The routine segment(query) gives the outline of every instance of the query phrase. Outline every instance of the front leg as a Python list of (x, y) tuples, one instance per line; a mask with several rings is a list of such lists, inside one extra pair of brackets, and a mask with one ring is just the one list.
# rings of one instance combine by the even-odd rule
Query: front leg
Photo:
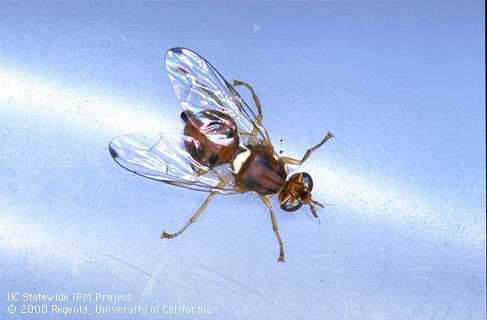
[(294, 165), (300, 165), (309, 157), (312, 152), (320, 147), (327, 141), (333, 137), (332, 133), (328, 131), (325, 137), (316, 145), (306, 151), (302, 159), (300, 160), (285, 156), (280, 158), (287, 164)]
[(272, 206), (272, 205), (269, 200), (269, 199), (262, 195), (259, 195), (262, 200), (269, 210), (272, 222), (273, 228), (273, 230), (275, 234), (279, 244), (280, 250), (278, 261), (284, 263), (285, 261), (284, 254), (283, 243), (279, 234), (278, 227), (274, 213)]

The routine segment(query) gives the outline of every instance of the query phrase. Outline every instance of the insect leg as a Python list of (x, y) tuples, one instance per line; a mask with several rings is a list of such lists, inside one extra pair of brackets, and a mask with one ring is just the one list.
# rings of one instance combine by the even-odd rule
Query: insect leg
[(280, 250), (280, 252), (278, 260), (280, 262), (285, 262), (283, 244), (281, 238), (279, 234), (278, 227), (272, 205), (269, 200), (269, 199), (262, 195), (259, 195), (262, 200), (269, 210), (272, 222), (274, 232), (277, 238), (279, 244)]
[[(216, 191), (212, 191), (208, 196), (207, 198), (192, 217), (189, 220), (180, 230), (174, 233), (170, 234), (163, 231), (161, 238), (168, 238), (166, 239), (174, 238), (178, 236), (184, 232), (190, 225), (196, 221), (196, 220), (201, 214), (204, 211), (208, 204), (211, 200), (217, 193)], [(229, 176), (221, 177), (214, 170), (213, 173), (220, 181), (215, 187), (216, 189), (221, 188), (228, 184), (228, 180)]]
[(258, 125), (261, 125), (263, 116), (262, 113), (262, 109), (260, 101), (253, 88), (251, 85), (243, 81), (237, 80), (233, 80), (233, 87), (239, 86), (241, 85), (246, 87), (251, 93), (256, 106), (258, 111), (258, 113), (256, 121)]
[[(257, 136), (258, 131), (258, 127), (262, 125), (263, 116), (261, 103), (252, 86), (244, 81), (236, 80), (234, 78), (232, 86), (234, 87), (239, 86), (243, 86), (247, 88), (250, 92), (257, 108), (258, 113), (257, 117), (254, 121), (254, 124), (251, 136), (254, 138)], [(266, 137), (270, 142), (270, 137), (268, 136), (266, 131)]]
[(192, 223), (196, 221), (196, 220), (201, 214), (205, 209), (208, 204), (215, 195), (217, 193), (214, 191), (209, 194), (207, 198), (204, 202), (196, 212), (189, 220), (180, 230), (176, 232), (171, 234), (167, 233), (164, 231), (162, 232), (161, 239), (164, 238), (174, 238), (178, 236), (184, 232)]
[(280, 158), (287, 164), (294, 165), (300, 165), (309, 157), (312, 152), (320, 147), (327, 141), (334, 136), (331, 132), (327, 132), (326, 136), (316, 145), (306, 151), (302, 159), (300, 160), (285, 156)]

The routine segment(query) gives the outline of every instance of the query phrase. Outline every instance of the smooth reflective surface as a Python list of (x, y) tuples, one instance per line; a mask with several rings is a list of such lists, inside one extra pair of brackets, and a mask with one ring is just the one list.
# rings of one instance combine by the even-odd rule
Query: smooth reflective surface
[[(0, 3), (0, 307), (0, 319), (85, 319), (83, 306), (94, 318), (117, 319), (204, 318), (217, 319), (485, 319), (485, 147), (483, 3), (345, 3), (236, 3), (190, 4), (168, 3)], [(299, 157), (329, 130), (336, 134), (299, 169), (313, 175), (313, 198), (328, 205), (319, 210), (320, 224), (304, 209), (291, 214), (278, 209), (277, 201), (273, 200), (287, 259), (285, 264), (276, 263), (277, 245), (267, 210), (256, 196), (216, 196), (201, 217), (179, 239), (159, 240), (162, 229), (174, 231), (181, 227), (204, 200), (206, 195), (131, 175), (115, 164), (108, 152), (108, 143), (120, 134), (182, 130), (181, 109), (164, 70), (164, 52), (175, 45), (191, 48), (212, 62), (226, 78), (245, 80), (255, 87), (264, 108), (264, 123), (277, 150), (288, 156)], [(59, 297), (68, 294), (68, 301), (22, 301), (24, 292)], [(42, 309), (30, 312), (29, 305), (48, 305), (47, 316)], [(113, 307), (126, 307), (120, 316), (117, 312)]]

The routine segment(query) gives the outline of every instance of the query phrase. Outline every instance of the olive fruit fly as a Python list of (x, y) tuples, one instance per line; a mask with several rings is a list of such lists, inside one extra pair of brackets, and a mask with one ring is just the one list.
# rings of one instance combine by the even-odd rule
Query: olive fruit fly
[[(196, 212), (181, 229), (173, 233), (162, 232), (161, 238), (173, 238), (179, 236), (198, 218), (215, 195), (220, 194), (253, 193), (260, 197), (269, 210), (274, 232), (279, 244), (279, 262), (284, 262), (284, 250), (273, 208), (269, 198), (276, 194), (282, 210), (290, 212), (298, 210), (302, 205), (308, 205), (314, 217), (319, 217), (315, 208), (324, 206), (312, 198), (313, 181), (308, 173), (300, 172), (289, 175), (288, 165), (301, 165), (311, 154), (333, 136), (329, 131), (319, 143), (307, 150), (300, 160), (276, 154), (266, 129), (262, 125), (263, 117), (261, 104), (252, 87), (246, 82), (235, 80), (230, 83), (207, 61), (195, 52), (184, 48), (172, 48), (166, 52), (165, 66), (177, 98), (182, 108), (181, 117), (184, 123), (183, 133), (170, 138), (168, 134), (160, 133), (136, 134), (121, 136), (112, 140), (109, 146), (110, 154), (119, 165), (132, 172), (145, 177), (177, 186), (209, 193), (206, 199)], [(254, 105), (250, 107), (237, 91), (238, 86), (246, 88), (252, 97)]]

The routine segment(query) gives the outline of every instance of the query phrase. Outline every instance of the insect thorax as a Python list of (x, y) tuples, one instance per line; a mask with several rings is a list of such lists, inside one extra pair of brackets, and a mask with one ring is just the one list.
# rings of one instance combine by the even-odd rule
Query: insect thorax
[(242, 191), (253, 191), (260, 194), (267, 195), (277, 193), (285, 182), (287, 175), (287, 168), (283, 161), (276, 156), (273, 151), (261, 145), (256, 145), (237, 153), (234, 157), (232, 163), (232, 168), (236, 179), (237, 185)]

